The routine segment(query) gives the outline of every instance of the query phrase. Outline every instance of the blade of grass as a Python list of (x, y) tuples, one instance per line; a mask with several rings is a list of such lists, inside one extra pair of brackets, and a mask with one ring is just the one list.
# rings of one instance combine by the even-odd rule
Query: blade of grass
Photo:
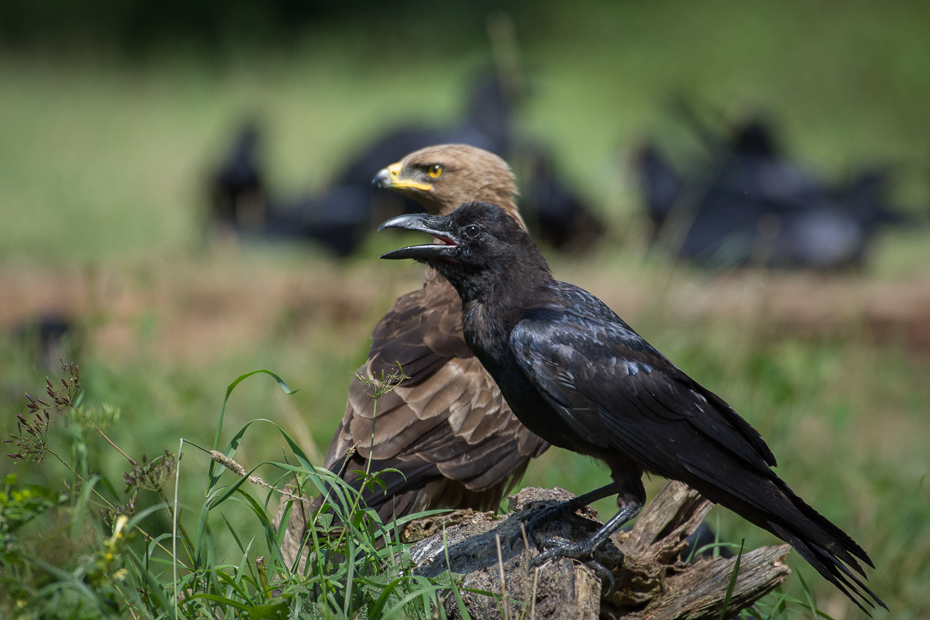
[[(222, 405), (213, 446), (213, 450), (217, 450), (219, 445), (225, 416), (225, 412), (228, 401), (234, 389), (243, 381), (249, 377), (258, 374), (266, 374), (272, 377), (278, 384), (285, 393), (289, 395), (297, 392), (297, 390), (291, 390), (279, 376), (268, 370), (264, 369), (260, 369), (241, 375), (228, 386), (226, 392)], [(211, 463), (209, 473), (211, 482), (214, 476), (215, 464)]]
[(78, 592), (98, 607), (100, 611), (106, 611), (107, 607), (106, 603), (100, 600), (99, 596), (86, 585), (82, 580), (78, 579), (72, 574), (37, 558), (26, 556), (20, 556), (20, 559), (25, 561), (33, 565), (59, 580), (38, 590), (33, 597), (36, 600), (40, 600), (53, 593), (58, 589), (62, 587), (66, 587)]
[(198, 593), (190, 596), (189, 598), (196, 600), (207, 600), (221, 604), (227, 607), (232, 607), (246, 612), (251, 606), (229, 598), (218, 595), (206, 593)]
[(414, 576), (412, 579), (418, 580), (419, 584), (425, 586), (417, 589), (400, 599), (396, 605), (390, 609), (382, 616), (382, 620), (390, 620), (402, 612), (403, 612), (406, 605), (417, 599), (437, 592), (446, 588), (443, 586), (430, 584), (428, 580)]
[(84, 522), (84, 517), (91, 495), (94, 491), (94, 489), (101, 479), (100, 475), (94, 475), (83, 483), (80, 494), (73, 513), (73, 519), (70, 528), (70, 535), (72, 540), (76, 540), (80, 537)]
[[(151, 573), (143, 561), (130, 546), (127, 551), (133, 563), (159, 608), (161, 608), (165, 613), (169, 613), (172, 608), (168, 601), (164, 588)], [(180, 592), (175, 591), (173, 598), (175, 602), (174, 610), (178, 610), (176, 606), (178, 601)], [(177, 581), (174, 582), (176, 588)]]
[(741, 539), (740, 547), (728, 585), (723, 603), (723, 608), (719, 617), (719, 620), (724, 620), (726, 613), (728, 609), (738, 576), (745, 539)]
[[(176, 476), (174, 494), (174, 509), (172, 523), (172, 551), (173, 583), (177, 584), (178, 580), (177, 561), (177, 539), (179, 515), (178, 497), (180, 484), (180, 472), (184, 440), (182, 437), (180, 440), (175, 470)], [(179, 597), (175, 594), (173, 607), (175, 620), (178, 620), (179, 614)], [(199, 525), (198, 527), (198, 540), (200, 535)], [(187, 541), (192, 545), (195, 541)]]

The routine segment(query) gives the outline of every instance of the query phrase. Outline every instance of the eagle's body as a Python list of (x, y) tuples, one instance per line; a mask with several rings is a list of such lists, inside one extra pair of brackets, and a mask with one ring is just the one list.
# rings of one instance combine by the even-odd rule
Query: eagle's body
[[(378, 380), (401, 367), (408, 380), (378, 400), (376, 413), (370, 387), (356, 377), (351, 381), (345, 413), (329, 447), (324, 466), (349, 481), (355, 480), (354, 470), (364, 470), (370, 458), (372, 473), (393, 468), (404, 474), (388, 473), (381, 476), (387, 487), (364, 492), (367, 505), (378, 510), (383, 521), (432, 508), (496, 510), (505, 492), (522, 476), (530, 460), (545, 451), (549, 444), (527, 430), (511, 412), (498, 388), (463, 341), (461, 300), (450, 284), (428, 267), (423, 287), (401, 297), (372, 331), (372, 345), (366, 362), (357, 373)], [(462, 145), (445, 145), (419, 150), (380, 172), (374, 184), (399, 191), (419, 201), (430, 214), (450, 214), (460, 203), (477, 198), (496, 202), (523, 227), (513, 196), (517, 193), (510, 168), (500, 158), (480, 149)], [(317, 503), (309, 505), (294, 504), (282, 550), (286, 560), (292, 563)], [(283, 502), (276, 519), (282, 518)]]

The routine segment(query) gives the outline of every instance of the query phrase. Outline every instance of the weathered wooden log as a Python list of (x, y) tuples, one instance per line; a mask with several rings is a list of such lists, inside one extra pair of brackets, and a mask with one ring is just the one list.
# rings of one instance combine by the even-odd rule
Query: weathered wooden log
[[(527, 488), (509, 499), (514, 513), (505, 516), (464, 511), (412, 523), (405, 532), (405, 539), (416, 543), (410, 549), (418, 574), (435, 577), (450, 569), (460, 577), (465, 606), (473, 619), (523, 617), (538, 619), (615, 619), (658, 620), (719, 618), (736, 558), (701, 558), (691, 564), (680, 560), (680, 552), (712, 506), (684, 484), (672, 482), (643, 509), (631, 531), (619, 533), (598, 552), (597, 560), (614, 574), (617, 589), (608, 597), (602, 597), (602, 582), (591, 569), (580, 562), (564, 559), (552, 560), (533, 570), (528, 563), (539, 552), (532, 543), (529, 547), (521, 524), (531, 510), (573, 497), (568, 491)], [(727, 610), (727, 617), (733, 617), (781, 583), (790, 572), (783, 561), (790, 548), (786, 545), (762, 548), (742, 554), (738, 576)], [(585, 508), (574, 519), (550, 521), (537, 527), (537, 540), (552, 538), (573, 542), (582, 541), (600, 526), (593, 509)], [(446, 611), (450, 618), (461, 618), (455, 599), (446, 600)], [(495, 593), (496, 597), (463, 591), (467, 588)]]

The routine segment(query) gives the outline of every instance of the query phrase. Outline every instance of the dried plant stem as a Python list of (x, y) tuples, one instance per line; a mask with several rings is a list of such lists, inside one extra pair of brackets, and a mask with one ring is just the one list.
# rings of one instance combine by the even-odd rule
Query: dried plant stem
[(501, 584), (501, 589), (503, 610), (504, 620), (509, 620), (510, 618), (509, 601), (507, 600), (506, 581), (501, 549), (500, 539), (500, 535), (495, 535), (495, 539), (498, 558), (498, 562)]
[(115, 449), (130, 462), (133, 466), (137, 466), (139, 464), (121, 449), (111, 440), (107, 436), (101, 429), (94, 425), (93, 428)]
[(267, 488), (276, 492), (291, 500), (297, 500), (309, 505), (312, 501), (300, 496), (278, 488), (265, 481), (261, 478), (253, 474), (249, 475), (244, 466), (222, 453), (214, 450), (210, 452), (211, 459), (224, 467), (233, 473), (241, 477), (247, 477), (251, 483)]

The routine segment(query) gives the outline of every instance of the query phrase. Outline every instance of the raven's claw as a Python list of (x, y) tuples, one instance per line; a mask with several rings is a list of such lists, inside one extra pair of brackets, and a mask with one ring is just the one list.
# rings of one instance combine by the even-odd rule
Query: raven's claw
[[(591, 537), (581, 542), (572, 544), (559, 539), (549, 539), (537, 542), (534, 537), (534, 529), (544, 522), (555, 519), (585, 521), (589, 526), (591, 522), (575, 513), (579, 507), (576, 501), (570, 500), (540, 509), (521, 517), (521, 521), (526, 521), (525, 532), (528, 544), (546, 548), (530, 560), (530, 566), (536, 567), (550, 559), (563, 557), (581, 561), (594, 571), (602, 581), (608, 582), (604, 596), (608, 596), (615, 590), (615, 580), (611, 572), (600, 560), (598, 551), (609, 538), (610, 528), (602, 528)], [(511, 541), (512, 547), (521, 536), (522, 532), (515, 535)], [(616, 558), (610, 558), (610, 564), (616, 564)]]
[(593, 558), (586, 563), (602, 581), (606, 580), (607, 584), (606, 591), (602, 592), (602, 597), (606, 597), (611, 595), (614, 592), (616, 584), (615, 579), (611, 571), (602, 564)]
[(580, 543), (571, 544), (560, 540), (550, 539), (542, 543), (549, 548), (530, 559), (530, 566), (537, 567), (549, 559), (560, 558), (577, 559), (593, 570), (598, 577), (608, 582), (606, 591), (603, 596), (609, 596), (615, 590), (615, 580), (611, 571), (596, 558), (597, 551), (606, 540), (587, 540)]

